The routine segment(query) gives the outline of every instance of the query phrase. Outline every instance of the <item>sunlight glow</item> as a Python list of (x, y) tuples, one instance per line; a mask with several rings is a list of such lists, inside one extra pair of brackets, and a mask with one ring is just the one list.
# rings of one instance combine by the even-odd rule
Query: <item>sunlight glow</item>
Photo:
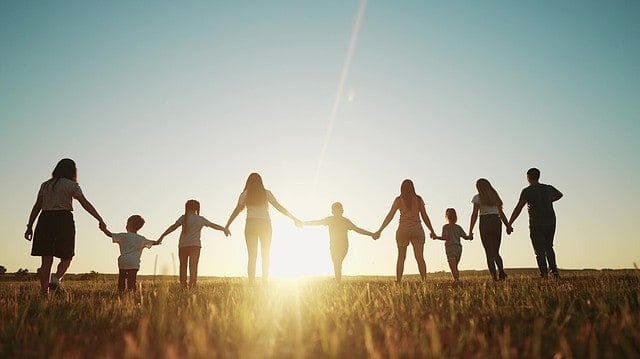
[[(336, 119), (337, 110), (341, 100), (343, 97), (344, 86), (350, 69), (351, 62), (357, 42), (367, 3), (367, 0), (360, 0), (358, 10), (352, 31), (346, 56), (343, 65), (338, 85), (336, 94), (327, 125), (327, 129), (317, 165), (313, 189), (316, 189), (326, 153)], [(350, 95), (350, 102), (354, 98)]]
[(291, 223), (287, 222), (274, 221), (273, 226), (274, 237), (271, 250), (271, 277), (283, 279), (291, 279), (316, 276), (328, 276), (333, 275), (326, 228), (322, 227), (307, 227), (300, 229), (292, 227)]

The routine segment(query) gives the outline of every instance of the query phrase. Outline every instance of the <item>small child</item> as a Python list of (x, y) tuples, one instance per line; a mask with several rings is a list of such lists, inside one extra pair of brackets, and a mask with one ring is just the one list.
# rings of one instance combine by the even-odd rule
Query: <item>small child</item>
[(443, 226), (442, 231), (442, 236), (434, 236), (434, 240), (445, 240), (445, 249), (448, 262), (450, 268), (455, 282), (459, 282), (459, 277), (458, 264), (461, 258), (462, 250), (460, 239), (461, 238), (468, 240), (473, 240), (473, 234), (467, 236), (463, 229), (458, 225), (456, 224), (457, 220), (457, 214), (454, 208), (447, 208), (445, 214), (448, 223)]
[(343, 216), (343, 205), (339, 202), (332, 203), (332, 213), (333, 215), (320, 220), (308, 221), (303, 222), (304, 225), (325, 225), (329, 227), (330, 249), (331, 255), (334, 268), (335, 278), (337, 281), (341, 281), (342, 271), (342, 263), (348, 251), (348, 231), (353, 230), (358, 233), (374, 237), (374, 233), (367, 231), (356, 226), (347, 218)]
[(109, 237), (112, 238), (113, 243), (119, 244), (120, 252), (118, 259), (119, 274), (118, 279), (118, 290), (120, 294), (124, 293), (126, 289), (131, 292), (135, 291), (136, 287), (136, 279), (140, 264), (141, 253), (144, 248), (151, 248), (151, 246), (159, 244), (158, 241), (149, 240), (137, 233), (146, 221), (140, 215), (133, 215), (128, 218), (126, 226), (127, 233), (112, 233), (106, 227), (101, 230)]
[(200, 216), (200, 203), (192, 199), (185, 202), (185, 213), (159, 237), (158, 244), (162, 242), (163, 238), (174, 231), (179, 227), (183, 227), (179, 238), (178, 247), (180, 274), (180, 283), (183, 288), (187, 288), (187, 265), (189, 268), (190, 277), (188, 287), (195, 288), (197, 280), (197, 270), (199, 261), (201, 246), (201, 231), (204, 226), (225, 232), (225, 236), (229, 236), (229, 231), (220, 225), (211, 222), (204, 217)]

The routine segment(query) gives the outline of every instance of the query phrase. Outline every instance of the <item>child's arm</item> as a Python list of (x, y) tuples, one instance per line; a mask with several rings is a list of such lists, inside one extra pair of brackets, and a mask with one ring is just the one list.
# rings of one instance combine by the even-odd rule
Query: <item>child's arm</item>
[(361, 228), (355, 225), (352, 221), (348, 220), (350, 225), (350, 229), (360, 234), (372, 237), (372, 239), (376, 240), (376, 233), (371, 232)]
[(316, 225), (314, 226), (321, 225), (328, 225), (327, 220), (325, 219), (321, 219), (319, 220), (302, 221), (303, 226), (304, 225)]
[(100, 228), (103, 233), (108, 237), (113, 238), (113, 233), (109, 231), (105, 226), (104, 228)]
[(157, 244), (161, 244), (164, 237), (169, 234), (176, 230), (177, 228), (181, 226), (182, 225), (178, 223), (174, 223), (174, 224), (168, 227), (165, 231), (160, 237), (157, 241)]
[(225, 233), (225, 236), (229, 236), (230, 233), (227, 228), (220, 225), (214, 223), (206, 219), (205, 220), (205, 224), (206, 226), (217, 230), (222, 231)]

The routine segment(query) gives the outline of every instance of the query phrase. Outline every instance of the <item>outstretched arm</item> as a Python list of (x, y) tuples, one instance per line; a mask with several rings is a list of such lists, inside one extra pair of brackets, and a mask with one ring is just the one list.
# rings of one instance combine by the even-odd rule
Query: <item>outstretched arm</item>
[(526, 201), (520, 200), (514, 209), (508, 223), (508, 224), (511, 228), (514, 222), (520, 214), (523, 208), (526, 203)]
[(381, 233), (391, 221), (393, 218), (398, 208), (396, 204), (396, 201), (394, 201), (388, 213), (384, 219), (383, 222), (377, 232), (376, 231), (374, 236), (379, 237)]
[(182, 225), (178, 223), (174, 223), (165, 230), (165, 231), (160, 237), (157, 241), (157, 244), (160, 244), (165, 236), (166, 236), (174, 231), (179, 227)]
[(327, 223), (326, 219), (322, 219), (318, 220), (314, 220), (306, 221), (302, 221), (302, 224), (307, 225), (316, 225), (314, 226), (321, 225), (327, 225)]
[(302, 222), (298, 219), (291, 213), (285, 208), (273, 197), (269, 198), (269, 203), (280, 212), (294, 221), (298, 226)]
[(205, 224), (206, 226), (217, 230), (222, 231), (225, 233), (225, 236), (228, 236), (230, 233), (227, 228), (220, 225), (214, 223), (208, 220), (206, 220)]
[(431, 238), (435, 237), (436, 235), (426, 211), (424, 204), (421, 204), (420, 212), (422, 219), (427, 227), (430, 231), (430, 234)]
[(113, 233), (109, 231), (105, 226), (104, 228), (100, 228), (103, 233), (108, 237), (112, 238), (113, 237)]
[(93, 205), (83, 196), (77, 198), (83, 208), (97, 220), (98, 220), (100, 229), (105, 228), (106, 228), (106, 224), (104, 222), (102, 218)]
[(33, 233), (33, 224), (38, 216), (42, 208), (42, 198), (39, 194), (32, 208), (28, 221), (27, 228), (24, 235), (24, 238), (29, 241), (32, 239)]
[(234, 220), (238, 215), (245, 207), (245, 206), (239, 203), (238, 203), (231, 214), (225, 226), (226, 231), (229, 233), (229, 228), (232, 223)]
[(372, 239), (375, 235), (375, 233), (368, 231), (354, 225), (352, 228), (352, 230), (360, 234), (372, 237)]

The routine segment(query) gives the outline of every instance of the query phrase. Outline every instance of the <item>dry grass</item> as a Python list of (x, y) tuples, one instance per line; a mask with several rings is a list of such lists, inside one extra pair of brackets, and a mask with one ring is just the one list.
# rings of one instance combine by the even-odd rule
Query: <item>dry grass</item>
[(243, 358), (296, 357), (359, 357), (392, 358), (402, 357), (483, 358), (583, 358), (587, 357), (604, 358), (640, 357), (640, 278), (637, 271), (617, 271), (583, 275), (568, 275), (559, 280), (539, 280), (527, 275), (512, 274), (506, 283), (488, 282), (486, 276), (466, 277), (463, 285), (454, 287), (449, 279), (441, 275), (431, 275), (426, 284), (410, 279), (400, 286), (387, 278), (349, 278), (340, 285), (328, 280), (309, 280), (298, 282), (278, 282), (250, 287), (241, 279), (203, 279), (198, 290), (184, 291), (165, 280), (156, 282), (142, 280), (142, 293), (120, 298), (114, 292), (115, 282), (102, 280), (65, 282), (67, 293), (45, 300), (39, 297), (36, 282), (5, 282), (0, 285), (0, 357), (159, 357), (239, 357)]

